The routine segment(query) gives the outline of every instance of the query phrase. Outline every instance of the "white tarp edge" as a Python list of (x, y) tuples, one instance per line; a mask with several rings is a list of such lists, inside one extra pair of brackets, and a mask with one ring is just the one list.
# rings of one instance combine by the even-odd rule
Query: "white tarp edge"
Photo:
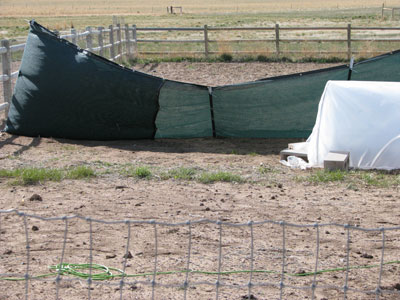
[(311, 166), (322, 168), (325, 156), (331, 151), (350, 151), (350, 167), (362, 169), (400, 169), (400, 83), (396, 82), (341, 81), (328, 81), (320, 101), (316, 122), (308, 141), (308, 159)]

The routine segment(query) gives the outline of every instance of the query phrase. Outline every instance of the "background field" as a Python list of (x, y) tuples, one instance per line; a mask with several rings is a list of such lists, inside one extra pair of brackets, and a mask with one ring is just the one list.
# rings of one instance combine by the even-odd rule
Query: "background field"
[[(325, 10), (351, 8), (365, 8), (378, 7), (382, 6), (383, 0), (329, 0), (325, 1), (303, 0), (281, 0), (277, 1), (273, 0), (220, 0), (218, 1), (206, 0), (200, 2), (193, 0), (186, 1), (180, 0), (152, 0), (148, 1), (128, 0), (121, 0), (111, 1), (97, 0), (77, 1), (55, 0), (51, 1), (43, 0), (34, 1), (20, 0), (3, 0), (1, 3), (1, 15), (8, 16), (51, 15), (97, 15), (101, 14), (105, 15), (116, 14), (137, 14), (166, 13), (166, 6), (182, 6), (185, 13), (215, 13), (219, 12), (223, 13), (242, 12), (267, 12), (276, 11), (285, 12), (289, 10), (295, 11), (310, 10)], [(398, 5), (398, 1), (384, 1), (387, 6)]]

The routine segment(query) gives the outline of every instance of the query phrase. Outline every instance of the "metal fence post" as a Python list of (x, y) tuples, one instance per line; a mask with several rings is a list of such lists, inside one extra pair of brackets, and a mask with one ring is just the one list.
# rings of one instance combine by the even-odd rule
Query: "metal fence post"
[(115, 56), (114, 39), (114, 29), (113, 25), (110, 25), (109, 27), (110, 31), (109, 36), (109, 40), (111, 45), (110, 50), (110, 59), (113, 60), (114, 60)]
[(103, 27), (99, 27), (97, 28), (99, 32), (98, 35), (98, 44), (100, 48), (99, 51), (99, 55), (103, 57), (104, 57), (104, 50), (103, 45), (104, 47), (103, 38)]
[(12, 89), (11, 68), (11, 58), (10, 41), (8, 40), (2, 40), (1, 42), (1, 46), (6, 48), (6, 53), (2, 53), (2, 72), (4, 76), (7, 76), (5, 81), (3, 81), (3, 89), (4, 103), (8, 103), (9, 105), (5, 110), (5, 118), (7, 118), (12, 96)]
[(86, 27), (86, 31), (90, 32), (89, 33), (86, 37), (86, 48), (90, 51), (92, 51), (93, 46), (92, 43), (92, 28), (90, 27)]
[(119, 54), (118, 61), (121, 62), (122, 60), (122, 44), (121, 29), (121, 25), (119, 24), (117, 24), (118, 28), (117, 29), (117, 36), (118, 48), (117, 46), (118, 52), (118, 56)]
[(280, 39), (279, 24), (275, 24), (275, 35), (276, 51), (276, 55), (278, 59), (280, 55)]
[(351, 44), (351, 24), (348, 24), (347, 29), (347, 46), (348, 58), (350, 61), (352, 53)]
[(208, 31), (208, 26), (206, 25), (204, 25), (204, 39), (205, 53), (205, 57), (208, 58), (209, 54), (209, 48)]
[(126, 51), (126, 55), (128, 59), (130, 59), (132, 58), (131, 45), (130, 35), (129, 26), (128, 24), (125, 24), (125, 37)]

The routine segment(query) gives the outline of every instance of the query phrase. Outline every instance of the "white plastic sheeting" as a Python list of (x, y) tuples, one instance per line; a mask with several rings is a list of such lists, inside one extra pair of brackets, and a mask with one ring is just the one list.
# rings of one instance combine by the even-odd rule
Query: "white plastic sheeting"
[(388, 170), (400, 168), (400, 83), (396, 82), (341, 81), (328, 81), (320, 101), (316, 123), (308, 140), (308, 159), (311, 166), (322, 167), (326, 155), (331, 151), (350, 151), (350, 167), (362, 169), (383, 169)]

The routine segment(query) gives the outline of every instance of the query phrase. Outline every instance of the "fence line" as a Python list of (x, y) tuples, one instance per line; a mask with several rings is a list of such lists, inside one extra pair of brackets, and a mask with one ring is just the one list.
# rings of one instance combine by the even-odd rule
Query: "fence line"
[(396, 10), (400, 12), (400, 7), (385, 7), (385, 5), (383, 2), (382, 6), (382, 10), (381, 15), (382, 13), (382, 20), (384, 17), (384, 11), (386, 10), (391, 11), (391, 16), (392, 20), (394, 19)]
[[(352, 48), (352, 42), (400, 42), (400, 38), (352, 38), (352, 31), (400, 31), (400, 27), (352, 27), (351, 23), (344, 27), (339, 26), (333, 27), (282, 27), (278, 24), (272, 27), (211, 27), (207, 25), (203, 27), (170, 27), (166, 28), (152, 27), (140, 27), (116, 24), (107, 28), (99, 27), (87, 27), (85, 31), (79, 32), (74, 28), (60, 35), (61, 38), (68, 39), (74, 44), (83, 44), (85, 49), (99, 54), (119, 63), (123, 62), (123, 58), (134, 59), (141, 55), (203, 55), (207, 57), (220, 52), (210, 50), (210, 44), (215, 43), (223, 44), (237, 42), (247, 43), (256, 42), (275, 44), (275, 54), (278, 58), (285, 54), (294, 54), (298, 53), (309, 54), (346, 54), (349, 60), (353, 54), (361, 53)], [(11, 72), (11, 53), (24, 51), (25, 44), (11, 45), (9, 40), (2, 40), (0, 50), (2, 65), (2, 73), (0, 77), (0, 81), (3, 85), (3, 91), (4, 103), (0, 104), (0, 112), (5, 111), (6, 118), (12, 95), (12, 80), (18, 76), (18, 72)], [(282, 50), (281, 43), (346, 43), (347, 51), (308, 51)], [(273, 38), (257, 39), (229, 39), (225, 40), (209, 39), (210, 32), (220, 32), (222, 31), (263, 31), (272, 33)], [(204, 44), (204, 50), (200, 51), (141, 51), (137, 45), (150, 43), (191, 44)], [(280, 33), (289, 31), (343, 31), (347, 33), (346, 38), (323, 39), (319, 38), (282, 38)], [(202, 33), (203, 38), (193, 39), (145, 39), (137, 37), (139, 32), (197, 32)], [(254, 54), (256, 51), (233, 51), (234, 54)], [(373, 53), (384, 53), (389, 51), (376, 51)], [(95, 40), (99, 46), (94, 47)]]
[[(365, 228), (343, 224), (332, 223), (296, 224), (281, 221), (265, 220), (257, 222), (251, 221), (244, 223), (234, 223), (205, 219), (174, 223), (163, 222), (152, 220), (118, 220), (110, 221), (99, 219), (95, 219), (78, 215), (54, 217), (44, 217), (19, 211), (15, 209), (0, 210), (0, 236), (5, 228), (2, 215), (15, 214), (22, 218), (26, 249), (26, 274), (0, 274), (0, 280), (15, 280), (16, 276), (25, 282), (25, 299), (29, 299), (29, 282), (34, 280), (45, 281), (52, 281), (56, 283), (56, 299), (58, 299), (60, 282), (74, 280), (70, 278), (64, 278), (63, 275), (74, 274), (73, 270), (69, 273), (62, 269), (64, 265), (66, 244), (71, 220), (78, 219), (85, 221), (89, 228), (89, 260), (87, 278), (86, 282), (88, 287), (88, 299), (91, 299), (91, 287), (94, 283), (99, 284), (119, 286), (120, 290), (120, 299), (123, 299), (123, 286), (137, 284), (150, 285), (152, 290), (152, 299), (155, 299), (156, 287), (176, 287), (182, 289), (186, 300), (187, 290), (190, 287), (203, 285), (214, 286), (215, 290), (215, 298), (219, 300), (219, 288), (226, 287), (233, 289), (247, 288), (248, 299), (252, 299), (252, 290), (256, 287), (274, 287), (280, 289), (280, 299), (284, 298), (283, 293), (285, 289), (309, 290), (312, 294), (312, 299), (315, 299), (315, 290), (320, 289), (332, 289), (342, 292), (346, 300), (347, 293), (352, 291), (369, 295), (375, 295), (376, 299), (380, 299), (380, 296), (394, 294), (400, 296), (400, 291), (388, 289), (382, 287), (383, 266), (392, 263), (400, 263), (400, 261), (385, 262), (385, 232), (394, 231), (400, 231), (400, 226), (381, 228)], [(46, 221), (64, 221), (63, 239), (60, 263), (52, 268), (55, 272), (46, 275), (32, 276), (33, 270), (30, 269), (30, 240), (28, 228), (28, 218)], [(349, 286), (349, 270), (357, 268), (349, 265), (351, 236), (352, 231), (374, 232), (381, 233), (381, 252), (379, 265), (374, 265), (379, 271), (377, 278), (376, 288), (372, 290), (362, 290)], [(298, 286), (287, 284), (285, 278), (292, 275), (285, 270), (285, 263), (287, 254), (286, 243), (288, 238), (285, 232), (288, 227), (301, 228), (310, 228), (316, 230), (315, 241), (315, 264), (314, 271), (307, 274), (313, 277), (311, 285)], [(122, 270), (117, 269), (121, 274), (114, 276), (109, 274), (99, 276), (93, 271), (100, 266), (93, 263), (93, 223), (127, 225), (127, 242), (124, 250), (125, 254), (123, 262)], [(254, 238), (253, 229), (256, 225), (261, 226), (266, 224), (278, 226), (282, 229), (281, 271), (272, 272), (280, 277), (279, 283), (273, 282), (254, 282), (254, 274), (263, 272), (254, 268)], [(339, 268), (346, 273), (343, 286), (325, 285), (317, 280), (317, 275), (324, 272), (320, 267), (319, 255), (320, 249), (320, 229), (328, 226), (346, 230), (346, 267)], [(245, 255), (246, 260), (250, 259), (249, 264), (249, 270), (241, 271), (249, 274), (249, 280), (247, 284), (228, 284), (221, 279), (221, 275), (225, 275), (230, 272), (222, 271), (223, 227), (248, 228), (250, 240), (249, 256)], [(129, 281), (128, 277), (137, 277), (137, 274), (129, 276), (125, 273), (128, 254), (130, 249), (131, 229), (135, 225), (149, 226), (154, 233), (154, 258), (153, 271), (142, 275), (152, 277), (151, 281)], [(174, 227), (185, 227), (188, 233), (187, 242), (187, 249), (185, 263), (186, 269), (179, 272), (158, 272), (158, 258), (160, 254), (157, 246), (160, 235), (156, 229), (161, 226)], [(192, 242), (192, 227), (199, 224), (213, 224), (218, 226), (218, 259), (217, 272), (197, 272), (190, 269)], [(184, 272), (185, 277), (183, 282), (175, 282), (167, 284), (158, 282), (158, 277), (161, 273), (172, 275)], [(218, 279), (214, 282), (206, 281), (195, 281), (190, 278), (190, 273), (202, 273), (206, 275), (217, 275)], [(106, 280), (120, 278), (118, 283)], [(56, 277), (50, 280), (44, 277)], [(239, 271), (231, 271), (233, 275)], [(271, 273), (271, 271), (264, 271), (264, 273)]]

